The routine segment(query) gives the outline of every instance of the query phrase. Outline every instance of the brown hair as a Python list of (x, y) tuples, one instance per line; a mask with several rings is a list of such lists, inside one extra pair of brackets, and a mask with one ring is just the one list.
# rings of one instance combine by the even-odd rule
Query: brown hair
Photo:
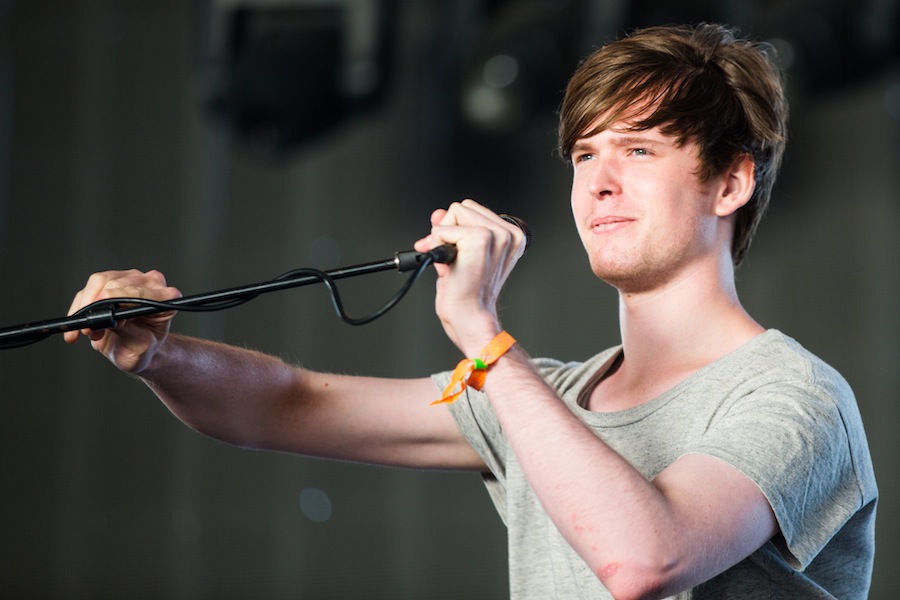
[(639, 30), (596, 51), (582, 62), (569, 82), (561, 108), (558, 135), (559, 153), (568, 160), (576, 140), (598, 133), (615, 123), (626, 122), (633, 130), (644, 130), (659, 126), (664, 134), (674, 136), (680, 145), (690, 140), (699, 146), (701, 166), (698, 176), (703, 182), (725, 172), (740, 156), (749, 155), (754, 162), (755, 190), (750, 200), (738, 211), (732, 247), (733, 262), (737, 265), (742, 261), (769, 201), (786, 142), (788, 110), (779, 69), (769, 61), (769, 45), (738, 38), (733, 30), (719, 25), (701, 24), (696, 26), (664, 26)]

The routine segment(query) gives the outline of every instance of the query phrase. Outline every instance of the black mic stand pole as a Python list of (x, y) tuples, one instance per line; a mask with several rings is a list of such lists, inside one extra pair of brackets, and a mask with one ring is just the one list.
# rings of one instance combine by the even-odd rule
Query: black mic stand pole
[(241, 304), (261, 294), (317, 283), (321, 283), (393, 269), (403, 272), (424, 268), (426, 262), (452, 263), (457, 249), (451, 245), (443, 245), (423, 254), (415, 251), (402, 251), (395, 254), (394, 258), (321, 272), (313, 269), (299, 269), (274, 280), (179, 298), (163, 303), (148, 303), (142, 299), (128, 298), (119, 298), (97, 302), (102, 306), (92, 309), (92, 304), (70, 316), (0, 329), (0, 349), (16, 348), (39, 341), (53, 334), (85, 329), (98, 330), (114, 327), (123, 320), (174, 310), (215, 310)]

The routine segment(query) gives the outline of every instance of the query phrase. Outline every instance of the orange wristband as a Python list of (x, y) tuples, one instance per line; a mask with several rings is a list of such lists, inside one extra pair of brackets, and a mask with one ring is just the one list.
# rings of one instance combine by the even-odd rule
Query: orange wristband
[(485, 346), (480, 357), (472, 359), (467, 358), (460, 361), (452, 374), (450, 382), (444, 390), (441, 398), (431, 403), (431, 405), (454, 402), (468, 385), (476, 390), (480, 390), (486, 378), (488, 367), (509, 350), (517, 341), (505, 331), (501, 331), (495, 338)]

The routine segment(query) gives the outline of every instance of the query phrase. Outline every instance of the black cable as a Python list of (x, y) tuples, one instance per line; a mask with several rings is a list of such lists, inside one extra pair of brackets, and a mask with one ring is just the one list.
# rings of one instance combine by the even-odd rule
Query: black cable
[[(340, 268), (326, 272), (311, 268), (296, 269), (264, 282), (173, 299), (169, 301), (158, 301), (140, 298), (117, 297), (97, 301), (66, 317), (24, 324), (0, 330), (0, 350), (22, 347), (43, 340), (53, 334), (84, 329), (99, 330), (116, 327), (122, 321), (167, 311), (208, 312), (235, 307), (266, 293), (321, 282), (329, 288), (333, 306), (340, 319), (351, 325), (360, 325), (372, 322), (389, 311), (402, 299), (428, 266), (436, 262), (452, 261), (451, 253), (439, 249), (426, 253), (407, 251), (399, 252), (391, 259)], [(347, 314), (335, 280), (391, 269), (412, 273), (397, 293), (380, 308), (367, 316), (355, 318)]]
[(346, 313), (335, 281), (326, 273), (317, 269), (305, 268), (296, 269), (277, 277), (275, 281), (285, 279), (304, 274), (319, 278), (329, 290), (335, 311), (341, 320), (350, 325), (358, 326), (370, 323), (384, 315), (400, 302), (426, 268), (433, 263), (432, 257), (426, 255), (418, 266), (407, 279), (403, 286), (381, 307), (369, 315), (358, 318), (353, 318)]
[[(275, 282), (305, 275), (316, 278), (326, 285), (330, 293), (333, 306), (338, 317), (347, 324), (356, 326), (369, 323), (379, 318), (395, 307), (408, 292), (427, 267), (433, 263), (433, 259), (426, 255), (407, 279), (403, 286), (381, 307), (367, 316), (356, 318), (352, 317), (346, 312), (335, 280), (325, 272), (314, 268), (299, 268), (282, 274), (270, 281)], [(225, 301), (218, 301), (186, 305), (140, 298), (113, 298), (100, 300), (85, 306), (70, 316), (74, 318), (97, 312), (101, 308), (118, 308), (124, 305), (150, 306), (162, 310), (193, 312), (210, 312), (234, 307), (245, 303), (258, 297), (254, 296)]]

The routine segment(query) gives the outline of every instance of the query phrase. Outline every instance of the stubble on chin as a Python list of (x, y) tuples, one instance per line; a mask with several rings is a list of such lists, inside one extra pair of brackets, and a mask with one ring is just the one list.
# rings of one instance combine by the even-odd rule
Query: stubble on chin
[(590, 262), (592, 270), (597, 277), (623, 294), (627, 295), (644, 293), (656, 289), (665, 284), (670, 277), (672, 271), (666, 265), (659, 262), (650, 260), (646, 254), (620, 253), (613, 257), (600, 255), (591, 255)]

